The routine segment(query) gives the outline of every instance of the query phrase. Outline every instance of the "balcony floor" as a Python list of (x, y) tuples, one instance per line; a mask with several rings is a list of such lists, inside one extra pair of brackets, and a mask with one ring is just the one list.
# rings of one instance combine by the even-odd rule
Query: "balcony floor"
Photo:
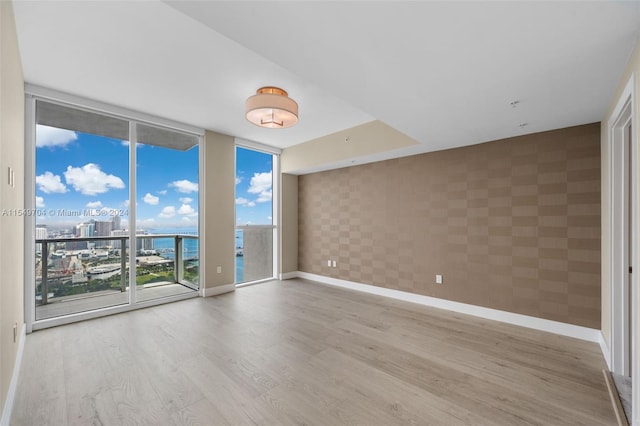
[[(120, 305), (128, 304), (129, 294), (128, 287), (126, 292), (101, 291), (92, 293), (88, 295), (76, 295), (63, 298), (56, 298), (46, 305), (36, 305), (36, 320), (46, 319), (71, 314)], [(188, 293), (197, 291), (183, 285), (169, 282), (164, 283), (155, 283), (152, 285), (138, 286), (136, 290), (136, 296), (137, 302), (140, 302)]]

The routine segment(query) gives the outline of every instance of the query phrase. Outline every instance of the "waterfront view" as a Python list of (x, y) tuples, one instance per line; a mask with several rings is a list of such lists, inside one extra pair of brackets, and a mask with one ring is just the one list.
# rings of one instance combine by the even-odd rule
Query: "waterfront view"
[[(35, 303), (37, 319), (117, 305), (135, 303), (200, 289), (198, 224), (199, 220), (199, 135), (103, 115), (41, 100), (36, 100), (36, 150), (34, 199), (35, 235)], [(273, 277), (273, 154), (236, 147), (236, 199), (235, 282), (240, 283)], [(129, 300), (130, 286), (135, 283), (135, 300)], [(130, 220), (129, 209), (135, 207), (135, 221)], [(130, 140), (130, 128), (135, 128), (135, 140)], [(135, 270), (135, 281), (128, 277)]]
[[(43, 225), (38, 225), (36, 243), (35, 264), (36, 292), (35, 296), (36, 316), (40, 319), (77, 308), (81, 311), (97, 304), (102, 307), (128, 303), (129, 275), (131, 270), (129, 260), (130, 245), (127, 230), (112, 230), (109, 236), (77, 236), (66, 230), (49, 230)], [(193, 230), (167, 230), (153, 231), (137, 230), (135, 251), (136, 267), (136, 301), (144, 301), (153, 298), (190, 292), (199, 289), (199, 252), (197, 231)], [(84, 223), (76, 226), (76, 231), (84, 228)], [(99, 300), (95, 296), (111, 296)]]

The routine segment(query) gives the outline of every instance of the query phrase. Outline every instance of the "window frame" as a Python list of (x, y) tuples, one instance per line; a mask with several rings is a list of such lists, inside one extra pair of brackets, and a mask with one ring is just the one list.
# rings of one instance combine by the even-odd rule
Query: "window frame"
[[(277, 148), (240, 138), (235, 138), (235, 149), (241, 148), (260, 152), (271, 155), (273, 159), (272, 164), (272, 225), (239, 225), (236, 223), (237, 213), (237, 206), (234, 201), (234, 235), (236, 231), (249, 227), (256, 229), (260, 228), (265, 229), (269, 228), (273, 230), (272, 245), (272, 276), (253, 281), (241, 282), (235, 282), (236, 288), (256, 284), (273, 280), (277, 278), (279, 274), (280, 221), (280, 158), (282, 150)], [(237, 198), (237, 185), (234, 185), (234, 200)], [(235, 162), (235, 169), (237, 173), (237, 154)]]
[[(40, 101), (129, 121), (129, 140), (136, 141), (136, 125), (141, 124), (190, 134), (197, 137), (199, 146), (198, 159), (199, 170), (198, 177), (200, 183), (204, 184), (203, 167), (203, 151), (204, 129), (106, 103), (31, 84), (25, 84), (25, 185), (24, 204), (27, 211), (35, 210), (36, 187), (35, 183), (36, 161), (36, 102)], [(204, 288), (202, 275), (200, 279), (200, 291), (143, 302), (136, 302), (135, 293), (135, 285), (131, 286), (131, 281), (135, 281), (135, 250), (130, 250), (130, 290), (128, 304), (107, 307), (58, 317), (36, 320), (35, 299), (35, 265), (35, 215), (25, 215), (24, 256), (25, 261), (24, 280), (24, 307), (26, 332), (30, 333), (34, 330), (46, 328), (133, 310), (160, 304), (199, 296)], [(136, 190), (136, 153), (135, 144), (131, 143), (129, 161), (129, 200), (135, 200)], [(128, 222), (136, 224), (136, 212), (135, 203), (130, 203)], [(206, 192), (202, 186), (198, 192), (199, 210), (202, 205), (202, 193)], [(129, 226), (129, 237), (131, 242), (135, 237), (135, 227)], [(199, 214), (199, 233), (203, 228), (203, 217)], [(203, 258), (202, 244), (198, 244), (199, 258)]]

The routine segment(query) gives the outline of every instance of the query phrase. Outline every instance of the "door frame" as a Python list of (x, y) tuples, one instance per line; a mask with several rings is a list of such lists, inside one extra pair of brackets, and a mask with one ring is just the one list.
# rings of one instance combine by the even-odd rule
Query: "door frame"
[[(638, 235), (638, 199), (639, 191), (637, 167), (640, 163), (638, 159), (636, 109), (634, 95), (635, 77), (632, 73), (607, 124), (608, 148), (609, 208), (609, 257), (610, 313), (611, 326), (609, 355), (609, 369), (614, 373), (632, 377), (632, 409), (634, 416), (633, 421), (638, 422), (640, 406), (640, 362), (638, 358), (638, 343), (640, 335), (638, 312), (640, 293), (638, 289), (638, 274), (640, 270), (638, 243), (640, 239)], [(627, 218), (631, 218), (631, 230), (627, 229)], [(629, 265), (635, 268), (632, 274), (627, 273)], [(632, 130), (631, 139), (627, 132), (629, 125)], [(629, 167), (631, 163), (636, 167)], [(631, 188), (629, 192), (629, 181)]]

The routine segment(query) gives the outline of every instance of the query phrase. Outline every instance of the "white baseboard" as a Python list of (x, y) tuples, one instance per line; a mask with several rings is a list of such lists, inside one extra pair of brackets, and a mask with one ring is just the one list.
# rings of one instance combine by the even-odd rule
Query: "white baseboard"
[(296, 278), (298, 277), (298, 272), (296, 271), (292, 271), (294, 272), (288, 272), (279, 274), (279, 280), (286, 280)]
[(205, 288), (203, 290), (203, 297), (208, 297), (230, 292), (235, 291), (236, 286), (232, 283), (233, 284), (227, 284), (227, 285)]
[(16, 392), (23, 354), (26, 337), (26, 327), (23, 323), (19, 335), (18, 349), (11, 379), (0, 422), (0, 426), (9, 426), (14, 401)]
[(598, 338), (599, 336), (598, 342), (599, 344), (608, 369), (611, 372), (612, 368), (610, 356), (610, 350), (607, 342), (604, 337), (604, 335), (600, 331)]
[(511, 324), (571, 337), (596, 343), (600, 343), (601, 330), (599, 330), (530, 316), (467, 304), (396, 290), (348, 281), (309, 273), (298, 271), (297, 277), (306, 279), (320, 283), (349, 289), (392, 298), (447, 310), (460, 313)]

